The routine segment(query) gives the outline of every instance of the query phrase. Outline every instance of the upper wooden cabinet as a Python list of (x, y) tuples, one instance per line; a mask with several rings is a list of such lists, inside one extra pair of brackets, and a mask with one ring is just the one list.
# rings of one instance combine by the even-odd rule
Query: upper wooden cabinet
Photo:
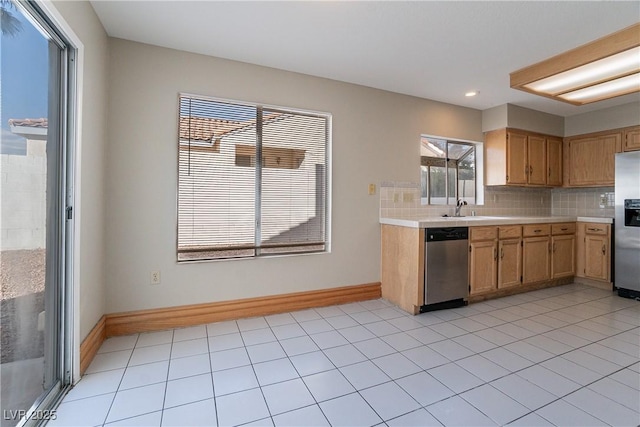
[(561, 138), (557, 137), (547, 137), (547, 170), (548, 168), (547, 183), (548, 186), (563, 186), (563, 142)]
[(637, 127), (627, 128), (624, 130), (624, 134), (623, 151), (633, 151), (640, 150), (640, 126), (635, 126)]
[(615, 179), (615, 154), (622, 151), (622, 132), (617, 130), (612, 132), (604, 132), (565, 138), (565, 184), (572, 187), (591, 186), (613, 186)]
[(485, 136), (485, 184), (490, 186), (495, 185), (534, 186), (562, 186), (562, 142), (560, 138), (514, 129), (500, 129), (493, 131), (487, 132)]

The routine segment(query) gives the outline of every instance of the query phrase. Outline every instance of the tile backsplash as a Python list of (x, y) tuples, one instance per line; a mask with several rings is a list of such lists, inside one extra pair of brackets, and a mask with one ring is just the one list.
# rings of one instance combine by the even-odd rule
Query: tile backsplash
[[(485, 187), (484, 205), (467, 205), (462, 208), (462, 215), (470, 216), (474, 210), (477, 216), (571, 216), (614, 217), (613, 187), (569, 189), (560, 188), (556, 189), (541, 188)], [(380, 217), (410, 218), (435, 217), (454, 214), (455, 207), (451, 205), (422, 205), (420, 197), (421, 192), (419, 183), (407, 182), (381, 182), (380, 187)]]
[(598, 188), (564, 188), (554, 189), (552, 195), (552, 215), (565, 216), (607, 217), (615, 217), (614, 199), (615, 193), (614, 187), (600, 187)]

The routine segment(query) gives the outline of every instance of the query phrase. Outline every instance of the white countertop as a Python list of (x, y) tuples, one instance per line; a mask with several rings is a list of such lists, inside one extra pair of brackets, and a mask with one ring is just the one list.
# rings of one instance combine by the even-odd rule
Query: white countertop
[(508, 216), (503, 217), (495, 216), (466, 216), (462, 217), (444, 217), (406, 218), (380, 218), (380, 223), (383, 224), (401, 226), (413, 228), (450, 227), (484, 226), (514, 224), (554, 223), (569, 222), (581, 222), (612, 223), (613, 218), (593, 217), (576, 217), (560, 216), (538, 217), (530, 217)]

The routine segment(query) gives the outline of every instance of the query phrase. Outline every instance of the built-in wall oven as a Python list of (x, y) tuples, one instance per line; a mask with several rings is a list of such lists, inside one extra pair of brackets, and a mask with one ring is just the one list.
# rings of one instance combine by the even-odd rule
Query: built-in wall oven
[(615, 285), (618, 289), (618, 294), (625, 297), (640, 299), (640, 151), (616, 154), (615, 163), (615, 231), (614, 239), (615, 250), (614, 261)]

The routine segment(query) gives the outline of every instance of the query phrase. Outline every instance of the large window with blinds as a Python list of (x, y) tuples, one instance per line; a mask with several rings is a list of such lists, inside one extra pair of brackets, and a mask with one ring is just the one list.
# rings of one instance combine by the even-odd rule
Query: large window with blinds
[(204, 260), (253, 257), (280, 254), (322, 252), (327, 250), (328, 192), (328, 153), (331, 115), (254, 105), (182, 94), (179, 99), (179, 122), (178, 225), (177, 251), (178, 261)]

